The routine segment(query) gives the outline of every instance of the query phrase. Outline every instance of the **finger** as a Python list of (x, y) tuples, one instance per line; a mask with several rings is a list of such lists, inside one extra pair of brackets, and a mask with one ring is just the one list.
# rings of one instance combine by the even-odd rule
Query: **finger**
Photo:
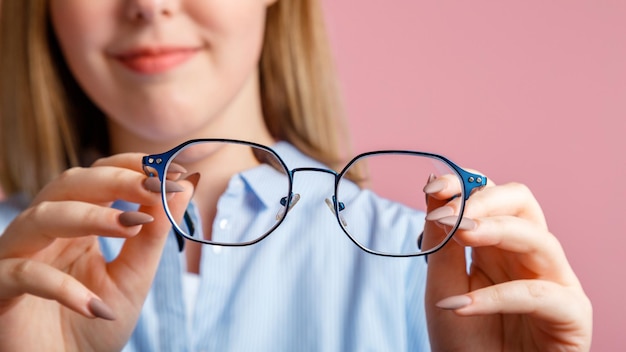
[[(503, 250), (518, 253), (528, 253), (539, 254), (554, 253), (558, 243), (554, 236), (547, 232), (544, 228), (524, 219), (513, 216), (505, 215), (501, 216), (494, 216), (477, 219), (471, 219), (464, 216), (453, 238), (462, 246), (480, 247), (493, 246)], [(437, 220), (437, 223), (448, 228), (455, 224), (458, 220), (458, 216), (452, 216)]]
[[(92, 165), (92, 167), (112, 166), (120, 167), (144, 173), (142, 161), (146, 154), (138, 153), (122, 153), (96, 160)], [(182, 165), (175, 163), (170, 163), (167, 170), (168, 170), (167, 179), (171, 179), (176, 180), (183, 174), (187, 173), (187, 171)]]
[[(532, 193), (526, 186), (518, 183), (509, 183), (509, 184), (485, 188), (479, 192), (474, 193), (465, 203), (463, 211), (463, 216), (469, 218), (483, 218), (493, 216), (509, 215), (523, 218), (539, 225), (545, 230), (547, 230), (546, 220), (542, 210)], [(459, 215), (461, 208), (461, 202), (458, 198), (449, 202), (444, 206), (440, 207), (429, 212), (426, 219), (432, 221), (453, 215)]]
[(86, 317), (93, 318), (97, 317), (109, 320), (115, 319), (113, 312), (102, 300), (73, 277), (43, 263), (31, 260), (13, 258), (0, 260), (0, 297), (0, 301), (9, 301), (28, 293), (45, 299), (55, 300), (64, 306)]
[[(140, 206), (140, 211), (150, 214), (156, 219), (151, 223), (144, 225), (138, 235), (125, 241), (124, 245), (118, 257), (108, 265), (109, 272), (119, 286), (125, 293), (127, 297), (137, 303), (143, 302), (154, 277), (166, 239), (170, 232), (171, 225), (161, 204), (157, 206)], [(182, 192), (174, 194), (168, 202), (170, 212), (176, 218), (182, 218), (198, 182), (199, 174), (193, 174), (186, 179), (179, 181), (184, 189)]]
[(143, 173), (119, 167), (104, 166), (96, 168), (72, 168), (67, 170), (56, 180), (45, 187), (35, 200), (36, 204), (40, 199), (51, 200), (77, 200), (94, 203), (109, 203), (121, 199), (138, 204), (156, 204), (160, 201), (160, 197), (143, 186), (146, 177)]
[[(437, 307), (451, 311), (461, 316), (488, 317), (499, 313), (500, 324), (496, 323), (495, 330), (498, 324), (502, 329), (518, 329), (523, 325), (530, 329), (537, 346), (555, 342), (562, 346), (569, 346), (573, 350), (589, 350), (589, 344), (592, 331), (592, 308), (589, 300), (579, 286), (563, 286), (549, 281), (533, 280), (512, 281), (478, 290), (462, 295), (449, 297), (437, 303)], [(514, 331), (507, 332), (515, 334)]]
[(464, 295), (449, 297), (437, 303), (439, 308), (454, 310), (457, 314), (465, 316), (495, 314), (526, 314), (542, 320), (560, 324), (584, 321), (581, 317), (590, 313), (591, 306), (580, 287), (560, 285), (546, 280), (515, 280), (479, 289)]
[(128, 238), (137, 235), (142, 225), (154, 221), (151, 215), (138, 212), (124, 212), (119, 210), (76, 201), (63, 201), (61, 202), (43, 202), (29, 208), (20, 214), (7, 228), (4, 235), (0, 237), (0, 257), (28, 256), (45, 248), (58, 238), (74, 238), (92, 235), (98, 235), (112, 237)]
[(475, 194), (467, 200), (464, 215), (473, 218), (500, 215), (511, 215), (527, 219), (547, 229), (546, 221), (541, 207), (528, 187), (519, 183), (510, 183), (496, 187), (491, 187)]
[[(460, 177), (455, 174), (444, 174), (428, 180), (430, 181), (425, 186), (423, 190), (428, 196), (436, 200), (448, 200), (461, 194), (462, 194), (461, 181)], [(494, 187), (495, 183), (491, 179), (487, 179), (487, 183), (485, 187)], [(472, 170), (467, 171), (480, 174), (479, 172)]]
[(141, 153), (134, 153), (130, 152), (128, 153), (124, 153), (116, 154), (98, 159), (90, 166), (94, 167), (107, 166), (113, 166), (125, 168), (137, 171), (142, 173), (142, 159), (145, 154)]
[[(427, 308), (434, 307), (434, 303), (448, 296), (467, 292), (468, 282), (466, 254), (465, 248), (454, 241), (450, 241), (435, 253), (428, 256), (427, 277), (426, 304)], [(443, 229), (432, 222), (427, 222), (425, 226), (424, 237), (423, 242), (432, 241), (439, 242), (441, 238), (444, 238), (447, 232)]]
[[(443, 206), (447, 203), (461, 203), (461, 198), (457, 197), (461, 192), (461, 186), (459, 176), (452, 174), (444, 174), (436, 177), (430, 176), (424, 189), (427, 199), (427, 214), (423, 242), (427, 248), (432, 248), (448, 235), (451, 229), (444, 226), (434, 221), (446, 217), (452, 217), (455, 213), (455, 208), (450, 206)], [(430, 280), (430, 296), (435, 299), (451, 292), (463, 291), (466, 287), (467, 278), (465, 249), (454, 242), (450, 242), (433, 255), (429, 256), (429, 278), (444, 277), (450, 278), (450, 280)], [(493, 182), (488, 180), (488, 186), (493, 186)], [(432, 219), (433, 212), (435, 216)]]
[[(564, 251), (558, 239), (542, 227), (523, 219), (511, 216), (500, 216), (474, 220), (468, 219), (463, 220), (471, 224), (466, 226), (471, 230), (460, 229), (455, 233), (454, 240), (464, 246), (469, 246), (477, 249), (483, 247), (492, 247), (506, 251), (508, 258), (516, 260), (527, 272), (544, 279), (554, 280), (564, 284), (572, 284), (577, 282), (576, 276), (569, 265)], [(447, 222), (445, 218), (438, 221)]]
[[(67, 170), (57, 179), (45, 187), (36, 198), (33, 204), (43, 201), (68, 200), (76, 200), (98, 204), (108, 204), (117, 200), (124, 200), (132, 203), (152, 205), (161, 203), (161, 197), (156, 193), (160, 192), (160, 188), (148, 183), (153, 180), (142, 173), (119, 167), (103, 166), (95, 168), (74, 168)], [(166, 191), (174, 193), (181, 190), (174, 181), (168, 181)]]

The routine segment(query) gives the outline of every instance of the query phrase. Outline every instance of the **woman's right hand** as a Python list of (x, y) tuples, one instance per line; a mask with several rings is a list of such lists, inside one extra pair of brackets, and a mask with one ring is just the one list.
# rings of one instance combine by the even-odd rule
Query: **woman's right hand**
[[(141, 154), (127, 153), (98, 160), (92, 167), (70, 169), (46, 186), (35, 198), (30, 207), (17, 216), (0, 238), (0, 349), (5, 350), (39, 350), (45, 346), (46, 350), (119, 350), (124, 346), (133, 330), (150, 287), (171, 225), (163, 210), (159, 194), (144, 184), (147, 178), (141, 169)], [(195, 186), (187, 180), (170, 181), (173, 192), (168, 194), (176, 205), (171, 209), (175, 216), (182, 216)], [(110, 262), (105, 262), (98, 245), (97, 236), (127, 238), (118, 258)], [(109, 207), (117, 199), (139, 204), (138, 212), (124, 212)]]

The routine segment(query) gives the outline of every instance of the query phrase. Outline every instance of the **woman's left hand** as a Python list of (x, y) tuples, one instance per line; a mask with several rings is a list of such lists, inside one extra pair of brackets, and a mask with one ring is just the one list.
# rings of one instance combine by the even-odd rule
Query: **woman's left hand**
[[(586, 351), (590, 349), (592, 330), (592, 307), (557, 238), (550, 233), (540, 206), (528, 187), (515, 183), (497, 186), (490, 181), (485, 188), (474, 193), (466, 202), (462, 224), (450, 242), (441, 250), (429, 256), (426, 305), (432, 350), (470, 350), (493, 351), (497, 350)], [(460, 191), (460, 185), (444, 175), (430, 183), (439, 182), (436, 186), (426, 187), (429, 204), (425, 234), (425, 239), (449, 224), (449, 215), (458, 214), (457, 201), (445, 202)], [(472, 263), (468, 274), (464, 246), (472, 246)]]

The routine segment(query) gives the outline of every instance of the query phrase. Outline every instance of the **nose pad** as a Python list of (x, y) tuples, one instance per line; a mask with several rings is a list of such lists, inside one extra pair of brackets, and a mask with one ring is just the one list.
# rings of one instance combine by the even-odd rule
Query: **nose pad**
[(291, 210), (297, 203), (300, 199), (300, 195), (297, 193), (293, 194), (292, 194), (290, 203), (289, 204), (287, 209), (287, 197), (285, 197), (281, 198), (280, 203), (283, 207), (284, 208), (280, 208), (276, 215), (276, 220), (281, 220), (285, 215), (287, 210)]
[[(336, 199), (333, 195), (333, 199), (332, 202), (329, 198), (325, 198), (325, 202), (328, 207), (332, 213), (338, 217), (341, 223), (344, 227), (347, 227), (348, 225), (344, 217), (340, 214), (335, 214), (335, 211), (334, 202), (336, 202)], [(340, 202), (339, 201), (338, 206), (339, 211), (342, 211), (345, 207), (344, 203)]]

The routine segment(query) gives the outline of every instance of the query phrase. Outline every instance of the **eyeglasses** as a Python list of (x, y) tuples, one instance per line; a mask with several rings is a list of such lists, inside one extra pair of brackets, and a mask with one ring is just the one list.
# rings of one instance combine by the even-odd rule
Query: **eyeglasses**
[[(466, 171), (441, 155), (407, 150), (383, 150), (364, 153), (355, 157), (339, 172), (322, 167), (299, 167), (290, 169), (277, 152), (267, 146), (245, 141), (226, 139), (197, 139), (188, 141), (164, 153), (144, 156), (142, 161), (145, 174), (160, 179), (163, 206), (182, 250), (183, 238), (201, 243), (224, 246), (245, 246), (259, 242), (279, 227), (291, 210), (307, 195), (294, 190), (294, 175), (299, 172), (320, 172), (334, 176), (333, 191), (325, 197), (317, 195), (333, 214), (342, 230), (358, 247), (371, 254), (396, 257), (420, 256), (436, 252), (453, 236), (461, 221), (466, 201), (474, 190), (487, 184), (484, 176)], [(189, 173), (193, 173), (209, 162), (212, 170), (201, 173), (202, 181), (229, 184), (222, 195), (213, 195), (214, 199), (196, 199), (195, 203), (203, 205), (207, 202), (217, 207), (217, 213), (228, 212), (232, 218), (226, 223), (216, 222), (208, 235), (198, 237), (195, 224), (188, 211), (180, 220), (173, 217), (165, 188), (168, 172), (176, 173), (172, 165), (184, 165)], [(460, 203), (452, 226), (440, 226), (443, 235), (424, 246), (421, 240), (425, 222), (426, 201), (422, 189), (431, 175), (455, 177), (460, 184), (461, 192), (450, 199)], [(350, 179), (356, 170), (366, 170), (368, 176), (358, 185)]]

